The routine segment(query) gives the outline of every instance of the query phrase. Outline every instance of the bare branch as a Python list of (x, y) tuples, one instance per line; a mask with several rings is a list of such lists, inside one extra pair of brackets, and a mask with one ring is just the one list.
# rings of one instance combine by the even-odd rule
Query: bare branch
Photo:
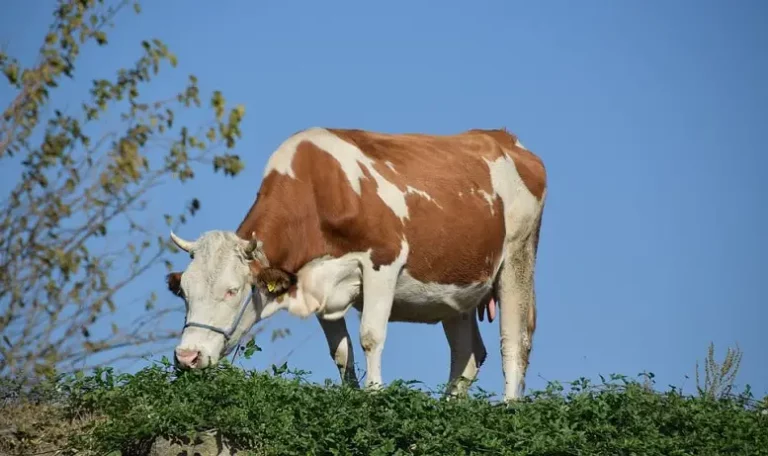
[(176, 58), (159, 39), (141, 41), (142, 56), (109, 79), (94, 79), (90, 93), (78, 109), (59, 109), (51, 103), (49, 93), (57, 88), (57, 80), (72, 75), (83, 45), (108, 45), (105, 28), (123, 12), (128, 0), (58, 0), (54, 20), (46, 34), (35, 65), (26, 71), (2, 51), (0, 66), (12, 87), (19, 89), (0, 119), (0, 160), (17, 156), (21, 172), (13, 188), (0, 199), (0, 375), (24, 373), (38, 374), (90, 364), (92, 357), (121, 359), (150, 351), (178, 336), (177, 331), (159, 327), (160, 320), (180, 308), (155, 308), (157, 297), (153, 290), (145, 301), (146, 311), (131, 322), (106, 318), (121, 308), (136, 304), (132, 296), (150, 271), (171, 267), (170, 256), (176, 250), (157, 229), (156, 222), (165, 221), (164, 227), (179, 226), (195, 215), (200, 204), (159, 213), (147, 209), (156, 191), (172, 181), (187, 182), (208, 165), (228, 176), (236, 176), (244, 167), (236, 155), (216, 151), (233, 148), (241, 133), (239, 125), (245, 112), (241, 106), (231, 109), (227, 118), (223, 94), (215, 92), (211, 95), (212, 119), (194, 127), (177, 123), (176, 111), (201, 107), (200, 93), (194, 76), (176, 93), (167, 93), (153, 101), (140, 96), (158, 72), (176, 64)]

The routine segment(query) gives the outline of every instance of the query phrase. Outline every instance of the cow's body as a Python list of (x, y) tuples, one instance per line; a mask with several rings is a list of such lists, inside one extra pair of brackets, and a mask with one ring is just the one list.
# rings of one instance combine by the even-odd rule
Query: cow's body
[(473, 311), (497, 297), (501, 304), (502, 357), (506, 381), (505, 398), (517, 398), (522, 391), (535, 322), (533, 272), (546, 188), (546, 175), (541, 161), (504, 130), (474, 130), (455, 135), (384, 134), (360, 131), (314, 128), (292, 135), (270, 156), (256, 201), (236, 231), (237, 237), (258, 242), (258, 259), (249, 264), (255, 278), (278, 270), (293, 278), (275, 305), (261, 313), (262, 319), (281, 307), (301, 317), (316, 314), (326, 334), (332, 354), (344, 379), (355, 381), (350, 340), (343, 317), (352, 306), (362, 312), (360, 334), (368, 365), (367, 384), (381, 384), (380, 362), (388, 321), (431, 323), (442, 322), (451, 348), (451, 381), (461, 376), (473, 379), (486, 354)]

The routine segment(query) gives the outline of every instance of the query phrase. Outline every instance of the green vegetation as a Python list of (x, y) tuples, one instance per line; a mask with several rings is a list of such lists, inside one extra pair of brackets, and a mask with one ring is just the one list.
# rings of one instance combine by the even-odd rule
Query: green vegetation
[[(674, 388), (658, 393), (640, 382), (616, 375), (594, 386), (583, 378), (570, 384), (568, 388), (552, 382), (545, 390), (532, 392), (522, 402), (509, 406), (492, 401), (482, 390), (459, 400), (446, 400), (416, 389), (406, 382), (397, 382), (374, 394), (334, 384), (318, 385), (307, 382), (302, 372), (289, 372), (284, 365), (268, 373), (242, 370), (227, 363), (206, 371), (178, 372), (165, 360), (133, 374), (114, 374), (110, 368), (98, 368), (90, 375), (66, 375), (51, 383), (37, 385), (33, 400), (7, 400), (2, 415), (18, 413), (25, 407), (43, 408), (46, 418), (66, 425), (66, 433), (52, 423), (37, 422), (37, 432), (42, 433), (46, 425), (59, 431), (46, 431), (60, 448), (69, 448), (64, 454), (144, 454), (156, 437), (192, 437), (199, 431), (218, 429), (234, 448), (249, 449), (260, 455), (383, 455), (388, 454), (441, 455), (477, 454), (630, 455), (768, 455), (768, 417), (749, 391), (713, 399), (707, 395), (685, 396)], [(32, 437), (25, 444), (19, 435), (30, 430), (16, 430), (13, 437), (0, 435), (0, 452), (28, 454)]]

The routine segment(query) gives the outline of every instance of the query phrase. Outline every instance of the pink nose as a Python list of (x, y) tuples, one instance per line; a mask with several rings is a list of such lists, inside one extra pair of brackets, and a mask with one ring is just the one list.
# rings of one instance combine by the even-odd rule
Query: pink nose
[(200, 351), (196, 350), (176, 349), (175, 352), (175, 356), (179, 364), (186, 367), (194, 368), (197, 364), (199, 360), (200, 356)]

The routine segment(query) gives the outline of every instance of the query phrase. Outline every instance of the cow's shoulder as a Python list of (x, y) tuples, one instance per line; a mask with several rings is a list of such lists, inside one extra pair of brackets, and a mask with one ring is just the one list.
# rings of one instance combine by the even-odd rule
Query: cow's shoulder
[(376, 162), (356, 147), (325, 128), (312, 128), (296, 133), (281, 143), (269, 158), (256, 201), (237, 232), (250, 233), (264, 242), (265, 254), (271, 265), (295, 274), (307, 263), (321, 257), (337, 258), (354, 252), (366, 252), (374, 266), (392, 263), (400, 254), (402, 243), (403, 219), (408, 215), (404, 194), (397, 186), (382, 176)]

